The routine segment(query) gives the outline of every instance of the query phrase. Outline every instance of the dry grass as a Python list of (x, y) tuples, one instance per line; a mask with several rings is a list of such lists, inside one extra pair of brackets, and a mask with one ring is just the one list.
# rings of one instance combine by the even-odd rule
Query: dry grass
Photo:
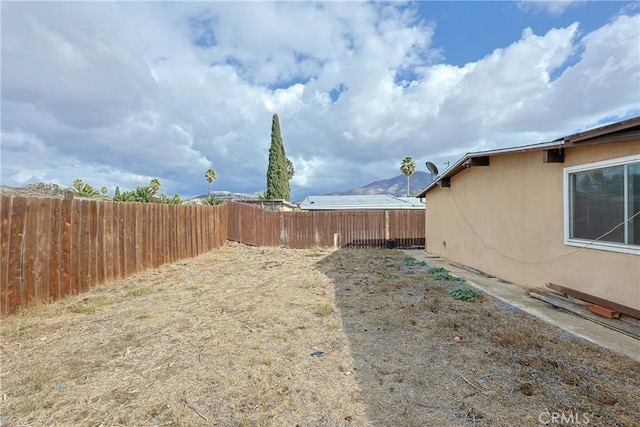
[[(638, 425), (640, 421), (640, 364), (574, 337), (487, 296), (473, 302), (453, 300), (447, 293), (456, 283), (432, 281), (424, 265), (412, 261), (398, 250), (291, 250), (275, 248), (254, 248), (232, 244), (197, 258), (157, 269), (55, 304), (27, 308), (1, 321), (1, 425), (301, 425), (486, 426), (537, 425), (539, 415), (546, 411), (589, 416), (590, 425)], [(320, 358), (310, 356), (316, 350), (325, 352)], [(464, 338), (459, 344), (452, 340), (455, 335)]]

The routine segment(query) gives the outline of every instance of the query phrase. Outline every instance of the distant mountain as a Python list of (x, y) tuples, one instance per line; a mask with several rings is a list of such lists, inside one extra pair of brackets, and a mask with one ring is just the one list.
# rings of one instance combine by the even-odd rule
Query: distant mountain
[[(223, 200), (247, 200), (260, 199), (257, 195), (225, 191), (211, 191), (211, 197)], [(200, 200), (209, 198), (207, 193), (202, 195), (194, 196), (188, 199), (190, 200)]]
[[(327, 193), (326, 195), (363, 195), (388, 194), (400, 197), (407, 195), (407, 187), (406, 176), (402, 174), (393, 178), (376, 181), (362, 187), (357, 188), (342, 192)], [(432, 182), (432, 175), (425, 172), (417, 171), (410, 177), (410, 193), (418, 193)]]

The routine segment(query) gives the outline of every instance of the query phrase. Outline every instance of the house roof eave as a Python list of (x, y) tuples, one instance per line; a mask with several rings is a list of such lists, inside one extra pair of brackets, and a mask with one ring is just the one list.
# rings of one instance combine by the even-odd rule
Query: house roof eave
[(640, 116), (625, 120), (593, 129), (565, 136), (549, 142), (498, 149), (468, 153), (442, 173), (435, 178), (435, 180), (419, 193), (416, 197), (422, 198), (426, 197), (427, 192), (436, 187), (443, 179), (452, 177), (466, 168), (465, 164), (471, 159), (481, 157), (489, 157), (495, 155), (560, 148), (566, 148), (576, 146), (611, 142), (632, 140), (640, 136)]

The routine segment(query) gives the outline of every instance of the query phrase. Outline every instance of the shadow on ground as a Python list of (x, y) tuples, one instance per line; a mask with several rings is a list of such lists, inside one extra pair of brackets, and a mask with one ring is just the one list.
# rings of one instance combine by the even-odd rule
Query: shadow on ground
[[(476, 390), (464, 382), (458, 372), (465, 363), (454, 340), (457, 326), (454, 320), (439, 318), (434, 314), (438, 312), (440, 301), (446, 297), (445, 288), (428, 290), (425, 281), (426, 268), (406, 261), (401, 252), (396, 250), (364, 250), (342, 249), (323, 259), (315, 266), (335, 282), (335, 301), (342, 318), (344, 331), (348, 337), (353, 355), (353, 372), (359, 380), (367, 408), (367, 418), (372, 425), (455, 425), (482, 420), (482, 410), (462, 401), (466, 395), (473, 394)], [(456, 360), (447, 356), (451, 350), (457, 352)], [(439, 328), (432, 327), (435, 322)]]
[(640, 374), (640, 364), (574, 337), (490, 296), (484, 295), (472, 302), (453, 299), (448, 291), (465, 286), (452, 280), (434, 280), (426, 264), (405, 255), (400, 250), (378, 249), (342, 249), (332, 253), (315, 264), (315, 268), (331, 279), (335, 288), (335, 301), (353, 354), (352, 370), (359, 382), (366, 407), (366, 418), (371, 425), (461, 426), (539, 425), (550, 420), (549, 414), (563, 414), (575, 421), (590, 422), (594, 425), (640, 425), (639, 393), (635, 385), (628, 384), (627, 369)]

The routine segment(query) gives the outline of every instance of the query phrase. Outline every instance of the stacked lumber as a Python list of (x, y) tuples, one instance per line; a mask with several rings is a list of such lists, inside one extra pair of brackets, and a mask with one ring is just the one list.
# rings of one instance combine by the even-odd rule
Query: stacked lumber
[(634, 338), (640, 340), (640, 321), (630, 316), (625, 315), (604, 307), (598, 306), (582, 300), (554, 292), (541, 288), (536, 288), (528, 291), (530, 296), (548, 303), (552, 305), (566, 310), (601, 325)]

